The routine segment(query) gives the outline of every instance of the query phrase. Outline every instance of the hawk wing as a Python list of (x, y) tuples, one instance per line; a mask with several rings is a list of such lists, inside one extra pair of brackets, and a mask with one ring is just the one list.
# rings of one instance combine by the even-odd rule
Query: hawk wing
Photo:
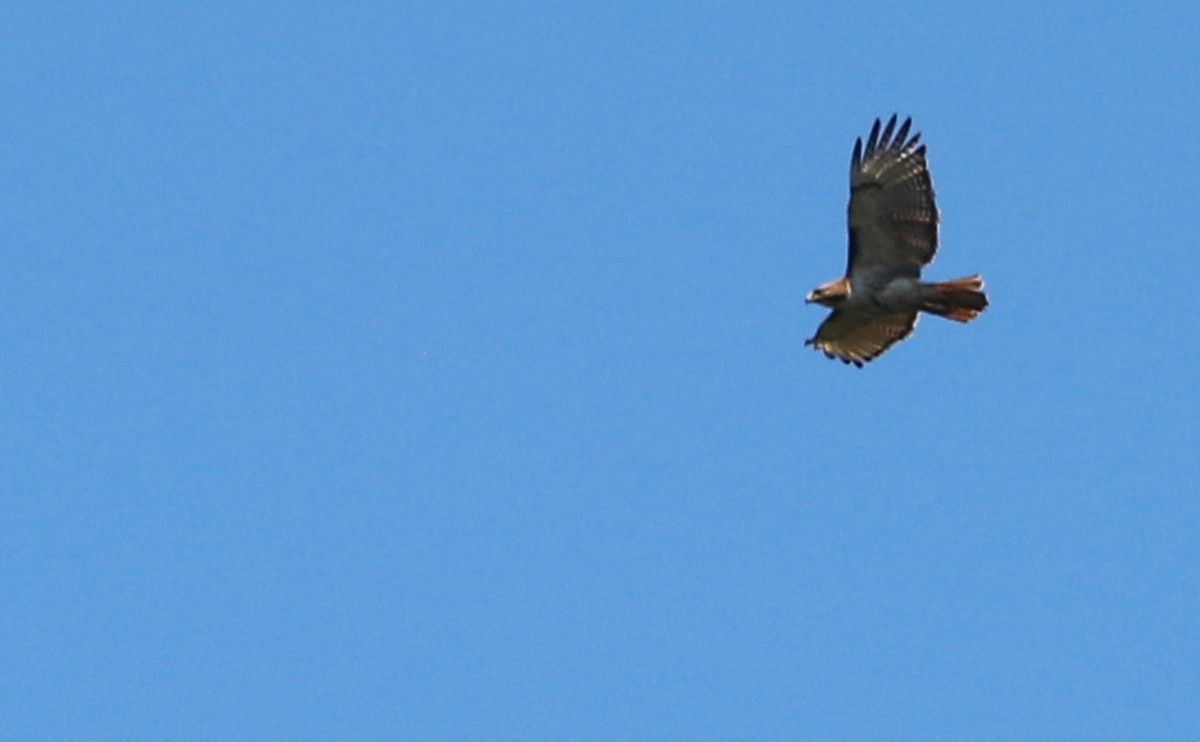
[(931, 177), (927, 167), (925, 145), (918, 146), (920, 133), (908, 138), (912, 118), (908, 119), (895, 131), (897, 118), (894, 114), (880, 133), (881, 121), (876, 119), (864, 149), (861, 137), (856, 141), (851, 162), (850, 175), (851, 194), (848, 207), (849, 247), (847, 274), (855, 284), (856, 274), (880, 268), (918, 278), (921, 268), (933, 260), (938, 244), (938, 217)]
[(834, 310), (819, 327), (815, 337), (806, 341), (805, 345), (813, 345), (830, 358), (836, 358), (859, 367), (884, 353), (892, 346), (905, 338), (913, 332), (918, 318), (918, 312), (906, 312), (880, 315), (844, 310)]

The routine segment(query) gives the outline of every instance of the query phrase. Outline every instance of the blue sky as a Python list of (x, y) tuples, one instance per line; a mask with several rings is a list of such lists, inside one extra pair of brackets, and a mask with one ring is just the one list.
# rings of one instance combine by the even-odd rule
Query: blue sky
[[(265, 3), (8, 3), (0, 12), (1, 197), (0, 416), (0, 723), (9, 739), (657, 739), (1187, 739), (1200, 724), (1200, 405), (1196, 302), (1200, 14), (1194, 3), (820, 3)], [(924, 132), (943, 217), (942, 250), (928, 277), (985, 274), (993, 307), (969, 327), (927, 318), (913, 337), (861, 371), (802, 347), (825, 314), (802, 297), (844, 268), (846, 175), (853, 139), (896, 110)]]

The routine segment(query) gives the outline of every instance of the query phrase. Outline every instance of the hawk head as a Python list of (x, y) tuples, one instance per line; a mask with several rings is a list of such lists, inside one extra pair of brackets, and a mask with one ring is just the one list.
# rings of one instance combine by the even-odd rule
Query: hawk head
[(813, 289), (806, 297), (806, 303), (817, 303), (827, 307), (835, 309), (839, 307), (850, 297), (850, 282), (848, 278), (844, 277)]

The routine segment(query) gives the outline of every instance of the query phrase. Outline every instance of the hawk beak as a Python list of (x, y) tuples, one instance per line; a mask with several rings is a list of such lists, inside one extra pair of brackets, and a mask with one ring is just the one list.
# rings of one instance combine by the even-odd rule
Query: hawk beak
[(815, 300), (815, 292), (810, 292), (805, 299), (805, 304), (813, 303)]

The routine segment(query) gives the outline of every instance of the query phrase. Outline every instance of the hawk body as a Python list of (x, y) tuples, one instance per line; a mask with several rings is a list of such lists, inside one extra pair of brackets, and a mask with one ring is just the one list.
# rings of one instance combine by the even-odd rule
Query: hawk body
[(858, 138), (851, 158), (848, 215), (849, 248), (846, 275), (813, 290), (805, 300), (827, 306), (833, 310), (806, 345), (813, 345), (827, 356), (860, 367), (912, 334), (921, 311), (968, 323), (989, 304), (979, 275), (933, 284), (921, 281), (921, 270), (933, 260), (938, 248), (938, 213), (924, 145), (919, 144), (920, 134), (909, 136), (911, 118), (896, 128), (897, 118), (894, 114), (885, 126), (877, 118), (865, 144)]

